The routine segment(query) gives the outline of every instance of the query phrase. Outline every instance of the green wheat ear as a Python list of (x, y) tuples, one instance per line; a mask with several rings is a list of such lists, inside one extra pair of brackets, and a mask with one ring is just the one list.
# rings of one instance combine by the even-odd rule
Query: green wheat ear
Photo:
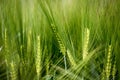
[(105, 80), (105, 71), (104, 68), (101, 74), (101, 80)]
[(56, 26), (53, 24), (51, 24), (51, 28), (53, 32), (54, 33), (59, 45), (61, 53), (62, 53), (64, 57), (64, 61), (65, 69), (67, 69), (66, 56), (66, 49), (64, 44), (60, 36), (57, 31)]
[(57, 30), (54, 24), (51, 24), (51, 28), (53, 32), (54, 33), (59, 45), (60, 49), (60, 51), (61, 51), (64, 56), (66, 52), (66, 50), (65, 46), (60, 36), (57, 31)]
[[(87, 28), (86, 27), (83, 35), (83, 60), (85, 60), (88, 54), (88, 46), (89, 42), (90, 30)], [(84, 79), (84, 77), (81, 78)]]
[(11, 80), (17, 80), (17, 73), (15, 69), (15, 63), (12, 61), (10, 64), (10, 72)]
[(76, 65), (76, 63), (71, 54), (69, 50), (67, 50), (67, 54), (69, 59), (72, 66), (75, 67)]
[(112, 46), (110, 45), (109, 44), (107, 57), (107, 62), (105, 67), (105, 71), (104, 68), (101, 76), (101, 80), (107, 80), (105, 79), (109, 80), (110, 79), (110, 75), (112, 75), (113, 80), (115, 80), (116, 68), (116, 61), (114, 61), (113, 66), (112, 68), (112, 63), (111, 59), (112, 55), (111, 54), (112, 50)]
[(36, 68), (37, 78), (39, 80), (42, 67), (41, 64), (42, 64), (41, 61), (42, 63), (41, 58), (42, 55), (41, 54), (40, 41), (40, 36), (38, 36), (37, 39), (37, 51), (35, 59), (35, 64)]
[(83, 41), (84, 39), (83, 44), (83, 61), (85, 59), (88, 54), (88, 48), (89, 40), (90, 30), (87, 28), (85, 28), (85, 32), (83, 38), (84, 38)]
[(115, 80), (116, 70), (116, 62), (115, 60), (113, 66), (112, 70), (112, 74), (113, 80)]
[(59, 44), (60, 50), (64, 56), (65, 65), (66, 63), (65, 57), (66, 53), (67, 53), (69, 60), (72, 66), (76, 66), (76, 63), (69, 50), (66, 50), (65, 43), (64, 45), (63, 41), (60, 36), (56, 30), (56, 28), (54, 24), (51, 24), (51, 27), (54, 33), (57, 40)]
[(105, 72), (106, 70), (106, 76), (107, 80), (109, 80), (111, 69), (111, 45), (109, 45), (107, 58), (107, 62)]

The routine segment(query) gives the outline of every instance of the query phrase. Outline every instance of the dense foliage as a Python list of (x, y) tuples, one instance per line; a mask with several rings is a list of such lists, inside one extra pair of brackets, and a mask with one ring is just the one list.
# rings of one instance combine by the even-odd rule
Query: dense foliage
[(0, 80), (120, 80), (120, 66), (119, 68), (120, 56), (120, 0), (0, 0)]

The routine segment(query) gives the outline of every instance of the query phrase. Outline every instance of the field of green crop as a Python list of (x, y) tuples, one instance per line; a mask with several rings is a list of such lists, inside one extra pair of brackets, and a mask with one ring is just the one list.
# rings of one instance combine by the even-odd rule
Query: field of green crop
[(120, 0), (0, 0), (0, 80), (120, 80)]

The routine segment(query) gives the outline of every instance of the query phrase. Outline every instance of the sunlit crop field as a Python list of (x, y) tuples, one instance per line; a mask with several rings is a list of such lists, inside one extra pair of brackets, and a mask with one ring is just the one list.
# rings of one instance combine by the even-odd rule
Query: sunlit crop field
[(0, 80), (120, 80), (120, 0), (0, 0)]

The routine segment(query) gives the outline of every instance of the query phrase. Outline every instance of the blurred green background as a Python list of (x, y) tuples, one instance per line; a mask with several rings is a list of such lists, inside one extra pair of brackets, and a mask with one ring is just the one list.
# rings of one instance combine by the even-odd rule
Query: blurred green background
[(120, 56), (120, 0), (0, 0), (0, 80), (120, 80), (120, 66), (119, 68)]

